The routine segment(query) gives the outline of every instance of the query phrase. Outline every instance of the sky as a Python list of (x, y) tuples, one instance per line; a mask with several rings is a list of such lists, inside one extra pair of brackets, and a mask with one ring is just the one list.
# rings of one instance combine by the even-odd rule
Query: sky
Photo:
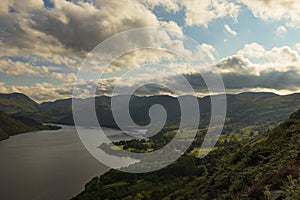
[[(164, 86), (170, 86), (179, 90), (178, 94), (185, 94), (179, 78), (183, 75), (190, 83), (198, 96), (208, 95), (200, 76), (204, 74), (210, 77), (221, 74), (227, 93), (236, 93), (248, 91), (263, 91), (281, 94), (300, 92), (300, 9), (300, 2), (296, 0), (133, 0), (127, 1), (109, 0), (0, 0), (0, 93), (21, 92), (39, 102), (49, 101), (72, 97), (73, 86), (77, 86), (84, 96), (89, 94), (89, 87), (97, 86), (97, 95), (110, 95), (116, 84), (126, 91), (133, 88), (139, 88), (137, 94), (144, 95), (169, 94), (170, 90)], [(112, 61), (109, 67), (103, 65), (113, 58), (110, 47), (96, 60), (92, 60), (90, 56), (95, 48), (103, 42), (127, 31), (126, 39), (113, 43), (118, 48), (132, 47), (132, 51), (126, 53), (117, 59)], [(130, 30), (146, 28), (150, 27), (163, 28), (157, 32), (141, 31), (138, 36), (130, 34)], [(184, 39), (180, 38), (181, 33), (198, 44), (191, 48)], [(135, 49), (139, 46), (155, 46), (159, 49)], [(160, 48), (166, 48), (178, 52), (182, 55), (175, 55)], [(85, 77), (75, 78), (79, 70), (84, 73)], [(175, 37), (164, 29), (169, 29), (179, 34)], [(159, 86), (143, 84), (148, 83), (159, 83)], [(103, 74), (101, 80), (96, 78), (99, 73)], [(208, 71), (207, 62), (213, 65)], [(128, 77), (122, 78), (126, 73)], [(82, 67), (84, 62), (86, 66)]]

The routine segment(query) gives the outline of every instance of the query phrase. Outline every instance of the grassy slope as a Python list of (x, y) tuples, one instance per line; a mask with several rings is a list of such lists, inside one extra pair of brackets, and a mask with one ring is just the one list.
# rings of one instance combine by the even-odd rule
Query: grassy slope
[(247, 199), (264, 199), (267, 192), (274, 196), (278, 196), (280, 194), (284, 195), (283, 187), (288, 181), (288, 175), (291, 175), (293, 179), (299, 178), (300, 156), (300, 147), (299, 143), (300, 137), (300, 120), (289, 119), (264, 136), (260, 136), (252, 141), (228, 154), (223, 157), (220, 157), (211, 174), (204, 180), (196, 179), (190, 183), (185, 188), (178, 191), (171, 195), (174, 199), (183, 196), (190, 198), (203, 199), (207, 198), (224, 199), (242, 198)]
[(243, 145), (228, 146), (223, 148), (219, 148), (211, 153), (202, 160), (194, 159), (190, 156), (183, 156), (175, 163), (159, 171), (146, 174), (128, 174), (112, 170), (99, 178), (95, 178), (87, 184), (85, 190), (74, 199), (79, 200), (106, 199), (243, 199), (247, 200), (256, 199), (274, 199), (280, 196), (291, 199), (300, 199), (299, 195), (300, 188), (297, 178), (299, 178), (300, 156), (300, 147), (299, 143), (300, 139), (300, 111), (289, 119), (264, 135), (259, 136)]

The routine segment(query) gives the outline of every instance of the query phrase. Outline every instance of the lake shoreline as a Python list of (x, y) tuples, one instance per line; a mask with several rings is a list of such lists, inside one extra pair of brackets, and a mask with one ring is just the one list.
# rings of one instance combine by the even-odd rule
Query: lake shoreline
[(4, 133), (8, 136), (4, 137), (0, 137), (0, 142), (6, 140), (7, 140), (12, 137), (22, 134), (24, 134), (36, 131), (53, 131), (60, 130), (61, 128), (60, 126), (47, 124), (48, 125), (43, 125), (45, 124), (41, 125), (37, 127), (32, 128), (32, 130), (24, 132), (21, 132), (16, 134), (12, 134), (12, 135), (8, 133)]
[[(86, 183), (93, 178), (107, 172), (109, 168), (94, 158), (85, 148), (80, 139), (74, 126), (61, 125), (61, 129), (54, 131), (50, 130), (34, 131), (21, 134), (15, 135), (8, 140), (5, 140), (0, 143), (0, 158), (1, 162), (0, 169), (0, 180), (2, 199), (24, 199), (51, 200), (55, 199), (60, 200), (69, 199), (77, 195), (83, 190)], [(111, 129), (106, 129), (107, 133), (115, 135), (122, 133)], [(16, 187), (21, 189), (17, 193), (13, 192)], [(87, 131), (92, 130), (87, 128)]]

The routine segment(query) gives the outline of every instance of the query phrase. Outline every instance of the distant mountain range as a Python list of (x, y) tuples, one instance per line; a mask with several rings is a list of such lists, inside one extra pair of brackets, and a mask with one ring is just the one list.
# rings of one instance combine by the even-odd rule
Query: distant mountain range
[[(300, 94), (298, 93), (283, 96), (272, 93), (260, 92), (247, 92), (238, 94), (227, 94), (227, 114), (226, 125), (224, 131), (230, 130), (233, 125), (235, 128), (248, 126), (268, 128), (270, 126), (274, 126), (288, 117), (295, 109), (300, 108)], [(7, 113), (15, 118), (20, 117), (32, 119), (39, 122), (61, 124), (70, 125), (74, 125), (72, 110), (72, 99), (65, 99), (52, 102), (46, 102), (39, 104), (32, 100), (24, 94), (14, 93), (12, 94), (0, 94), (0, 111)], [(165, 108), (168, 115), (167, 120), (167, 126), (177, 126), (180, 121), (181, 114), (178, 99), (183, 98), (189, 98), (189, 96), (183, 96), (176, 98), (164, 95), (162, 96), (156, 96), (144, 97), (132, 96), (130, 103), (130, 113), (133, 119), (136, 123), (141, 125), (149, 123), (150, 119), (148, 113), (151, 106), (157, 104), (161, 104)], [(117, 101), (123, 101), (126, 96), (122, 95), (113, 97), (101, 96), (95, 98), (95, 108), (100, 124), (105, 127), (118, 128), (112, 115), (111, 108), (111, 98), (116, 98)], [(210, 118), (211, 104), (211, 100), (209, 96), (198, 99), (201, 116), (201, 121), (200, 126), (207, 126)], [(77, 99), (84, 105), (88, 99)], [(217, 95), (216, 98), (221, 100), (225, 95)], [(118, 112), (122, 113), (125, 108), (117, 108)]]

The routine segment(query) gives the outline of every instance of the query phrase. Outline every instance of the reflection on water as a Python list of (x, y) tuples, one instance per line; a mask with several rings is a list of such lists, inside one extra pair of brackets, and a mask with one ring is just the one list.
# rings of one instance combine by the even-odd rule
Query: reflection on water
[(82, 142), (90, 153), (98, 160), (102, 163), (103, 163), (110, 167), (117, 169), (124, 167), (126, 167), (138, 161), (137, 159), (130, 158), (128, 155), (116, 154), (112, 151), (105, 151), (101, 148), (101, 144), (106, 143), (106, 144), (110, 144), (115, 141), (125, 140), (129, 140), (134, 139), (132, 136), (122, 133), (116, 134), (116, 133), (106, 129), (88, 129), (85, 127), (82, 131), (82, 127), (77, 127), (78, 132)]
[[(62, 130), (52, 131), (41, 131), (28, 133), (15, 136), (7, 140), (0, 142), (0, 177), (1, 199), (44, 200), (53, 200), (68, 199), (81, 191), (86, 183), (92, 178), (101, 174), (108, 170), (108, 168), (92, 157), (81, 143), (74, 127), (68, 126), (62, 126)], [(105, 133), (113, 136), (117, 139), (121, 132), (117, 130), (105, 129)], [(92, 129), (84, 127), (88, 133)]]

